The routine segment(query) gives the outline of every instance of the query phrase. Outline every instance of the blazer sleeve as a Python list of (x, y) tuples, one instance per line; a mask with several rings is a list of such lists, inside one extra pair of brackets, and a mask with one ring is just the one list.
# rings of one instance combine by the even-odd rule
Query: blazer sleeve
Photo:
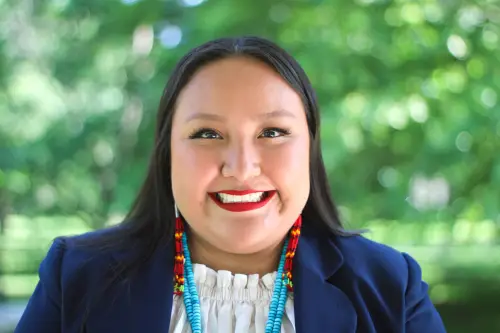
[(442, 333), (446, 333), (445, 327), (439, 314), (428, 296), (428, 286), (422, 279), (421, 269), (417, 262), (412, 257), (405, 253), (403, 254), (408, 266), (408, 281), (405, 296), (405, 313), (406, 317), (405, 328), (405, 333), (419, 333), (423, 332)]
[(66, 247), (64, 239), (60, 238), (56, 238), (39, 268), (39, 281), (15, 330), (14, 333), (30, 333), (34, 332), (41, 333), (61, 333), (61, 307), (62, 303), (61, 280), (61, 268)]

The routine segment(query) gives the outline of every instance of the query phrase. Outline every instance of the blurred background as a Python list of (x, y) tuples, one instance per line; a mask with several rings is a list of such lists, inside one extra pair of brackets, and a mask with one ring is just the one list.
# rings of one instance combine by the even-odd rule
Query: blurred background
[(369, 229), (368, 237), (411, 254), (421, 263), (431, 296), (451, 333), (481, 333), (500, 332), (500, 4), (497, 0), (280, 0), (0, 0), (0, 333), (11, 332), (38, 280), (37, 269), (54, 236), (77, 234), (119, 222), (130, 205), (144, 176), (152, 142), (156, 109), (166, 80), (178, 59), (191, 48), (212, 38), (240, 34), (258, 34), (278, 42), (298, 59), (312, 80), (322, 107), (323, 149), (333, 191), (348, 227)]

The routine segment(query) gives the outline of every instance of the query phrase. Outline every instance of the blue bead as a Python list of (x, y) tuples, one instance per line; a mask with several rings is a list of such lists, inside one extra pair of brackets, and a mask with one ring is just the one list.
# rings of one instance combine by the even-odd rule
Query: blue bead
[(201, 333), (201, 314), (199, 300), (194, 279), (194, 274), (192, 268), (191, 258), (187, 244), (187, 238), (185, 232), (183, 235), (183, 246), (185, 259), (185, 273), (186, 277), (185, 282), (184, 301), (188, 318), (188, 320), (190, 323), (193, 333)]
[[(281, 284), (285, 260), (286, 260), (286, 252), (288, 245), (288, 238), (283, 247), (278, 268), (276, 275), (275, 282), (272, 299), (271, 301), (268, 319), (266, 325), (266, 333), (272, 333), (275, 329), (275, 323), (277, 319), (281, 324), (281, 319), (277, 318), (279, 315), (279, 301), (282, 296), (282, 282)], [(279, 325), (279, 329), (282, 327)]]
[(273, 322), (273, 332), (280, 332), (281, 330), (281, 326), (282, 318), (284, 313), (284, 309), (286, 304), (287, 292), (286, 286), (282, 285), (281, 284), (280, 291), (280, 298), (278, 302), (278, 308), (276, 316)]

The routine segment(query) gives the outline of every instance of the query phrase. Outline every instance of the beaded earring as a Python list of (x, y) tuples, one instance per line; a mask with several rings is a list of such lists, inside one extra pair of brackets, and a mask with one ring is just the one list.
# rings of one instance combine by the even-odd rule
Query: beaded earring
[(183, 248), (183, 241), (184, 225), (179, 213), (177, 206), (175, 204), (175, 246), (174, 269), (174, 294), (178, 295), (182, 295), (184, 291), (184, 284), (185, 280), (184, 275), (184, 264), (185, 260)]
[(293, 290), (292, 276), (293, 264), (293, 258), (294, 258), (298, 243), (301, 232), (302, 221), (302, 217), (300, 214), (298, 218), (292, 227), (289, 233), (289, 240), (287, 248), (283, 277), (283, 283), (287, 286), (288, 291), (292, 292)]

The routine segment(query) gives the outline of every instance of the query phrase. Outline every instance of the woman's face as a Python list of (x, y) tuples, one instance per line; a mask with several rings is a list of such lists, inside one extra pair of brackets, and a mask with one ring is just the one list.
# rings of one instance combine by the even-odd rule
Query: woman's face
[(266, 65), (256, 60), (242, 57), (234, 57), (209, 64), (199, 70), (183, 90), (178, 99), (173, 120), (171, 144), (172, 184), (174, 198), (179, 209), (196, 236), (220, 250), (235, 254), (255, 253), (280, 242), (301, 212), (305, 205), (310, 192), (309, 169), (309, 133), (303, 104), (298, 94), (276, 73)]

